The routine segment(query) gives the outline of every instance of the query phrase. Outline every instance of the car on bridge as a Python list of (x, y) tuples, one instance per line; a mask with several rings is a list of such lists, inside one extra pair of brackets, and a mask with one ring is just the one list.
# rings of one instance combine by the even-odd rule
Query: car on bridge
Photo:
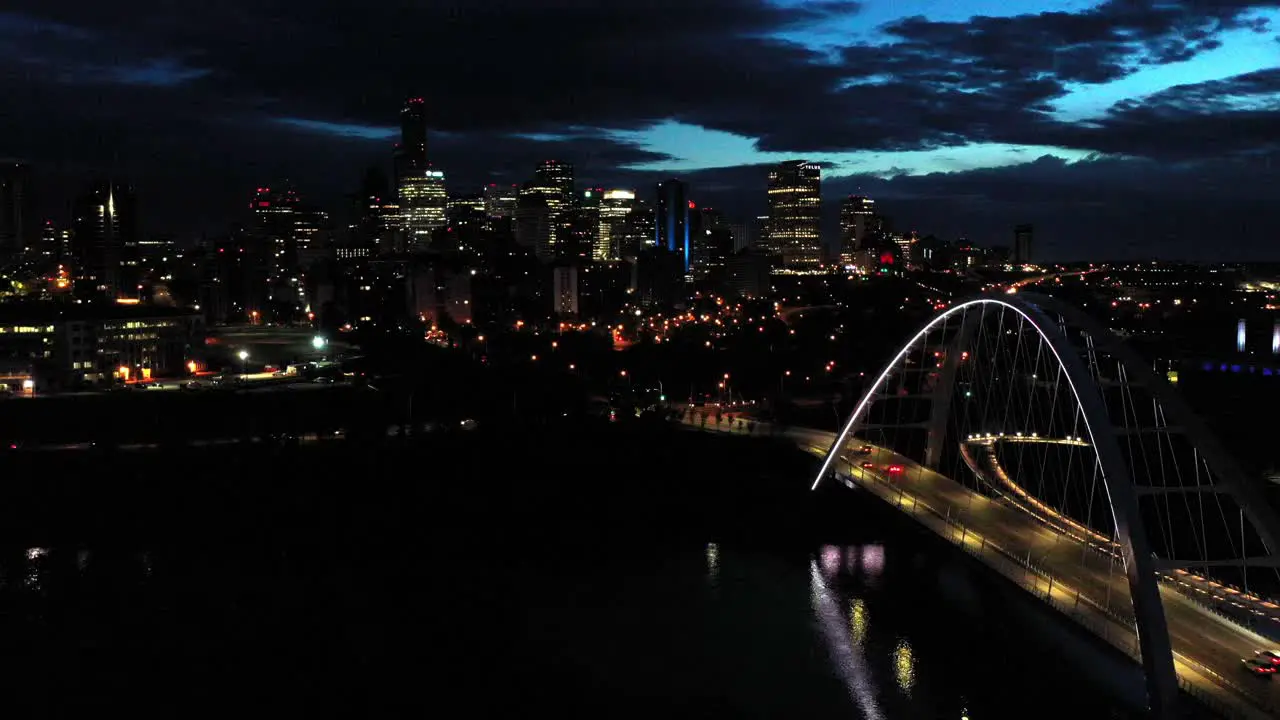
[(1255, 652), (1255, 656), (1259, 659), (1272, 663), (1274, 665), (1280, 666), (1280, 649), (1270, 649), (1268, 650), (1260, 650)]
[(902, 465), (897, 464), (887, 465), (886, 469), (888, 473), (897, 475), (903, 473), (904, 469)]
[(1277, 665), (1273, 663), (1268, 659), (1264, 659), (1260, 657), (1256, 657), (1241, 660), (1246, 670), (1256, 677), (1269, 678), (1277, 672)]
[(875, 463), (868, 461), (864, 461), (866, 462), (861, 463), (861, 467), (865, 469), (875, 469)]
[(866, 456), (872, 454), (874, 449), (871, 445), (864, 445), (859, 448), (858, 453), (860, 455)]

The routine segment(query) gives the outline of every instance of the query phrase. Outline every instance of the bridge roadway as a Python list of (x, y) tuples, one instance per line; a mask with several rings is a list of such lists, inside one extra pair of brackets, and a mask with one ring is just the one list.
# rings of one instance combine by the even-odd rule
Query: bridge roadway
[[(846, 484), (867, 489), (916, 518), (920, 522), (1043, 599), (1050, 598), (1053, 606), (1137, 660), (1137, 642), (1126, 574), (1102, 546), (1058, 532), (1011, 505), (985, 497), (952, 480), (882, 448), (875, 448), (871, 456), (844, 457), (832, 467)], [(1181, 687), (1230, 718), (1280, 718), (1280, 683), (1249, 676), (1240, 659), (1253, 656), (1255, 650), (1280, 646), (1228, 619), (1162, 581), (1161, 590)], [(787, 438), (810, 453), (823, 458), (835, 439), (835, 433), (803, 428), (774, 428), (754, 420), (750, 429), (736, 423), (702, 425), (687, 414), (682, 421), (693, 428)], [(891, 463), (903, 466), (903, 472), (890, 475), (883, 468)], [(863, 461), (873, 462), (877, 467), (867, 471), (860, 466)]]

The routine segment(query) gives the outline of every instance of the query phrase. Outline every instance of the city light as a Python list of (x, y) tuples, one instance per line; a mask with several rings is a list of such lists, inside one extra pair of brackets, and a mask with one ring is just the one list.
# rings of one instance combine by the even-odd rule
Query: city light
[(312, 338), (312, 347), (318, 350), (324, 348), (326, 344), (326, 340), (323, 336), (317, 335)]

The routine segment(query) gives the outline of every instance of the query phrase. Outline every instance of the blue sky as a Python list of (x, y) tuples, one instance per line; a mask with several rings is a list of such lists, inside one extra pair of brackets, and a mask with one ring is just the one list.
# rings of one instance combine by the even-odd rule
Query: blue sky
[[(762, 152), (753, 138), (668, 120), (643, 130), (613, 131), (611, 136), (653, 152), (672, 156), (676, 160), (638, 163), (633, 168), (677, 173), (719, 167), (775, 162), (800, 156), (810, 160), (829, 163), (828, 176), (867, 174), (885, 177), (1001, 167), (1020, 164), (1046, 155), (1073, 162), (1096, 154), (1088, 148), (992, 143), (974, 143), (941, 149), (892, 152), (865, 151), (825, 153)], [(1103, 84), (1075, 84), (1068, 95), (1054, 102), (1056, 118), (1070, 122), (1086, 122), (1101, 117), (1119, 101), (1140, 99), (1175, 86), (1219, 80), (1280, 65), (1280, 43), (1272, 34), (1237, 28), (1220, 34), (1221, 47), (1202, 53), (1187, 61), (1141, 67), (1126, 77)], [(1011, 17), (1042, 12), (1079, 12), (1095, 7), (1098, 3), (1076, 0), (1050, 3), (1025, 0), (868, 0), (859, 11), (812, 26), (777, 33), (773, 35), (823, 52), (852, 42), (878, 44), (888, 41), (881, 29), (887, 23), (919, 15), (934, 21), (962, 22), (976, 16)], [(1256, 11), (1253, 16), (1267, 19), (1280, 29), (1280, 11)], [(807, 0), (773, 0), (780, 6), (803, 6)]]

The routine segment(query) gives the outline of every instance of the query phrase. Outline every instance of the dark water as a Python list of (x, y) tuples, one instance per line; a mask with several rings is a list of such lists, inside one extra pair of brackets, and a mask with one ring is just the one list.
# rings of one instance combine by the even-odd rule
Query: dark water
[[(188, 542), (149, 549), (101, 547), (11, 548), (0, 559), (0, 636), (6, 706), (20, 715), (66, 715), (110, 710), (138, 715), (452, 713), (470, 717), (634, 717), (664, 715), (736, 718), (794, 717), (875, 718), (1115, 717), (1104, 667), (1045, 625), (1043, 617), (928, 540), (891, 522), (866, 531), (857, 541), (826, 545), (753, 540), (659, 543), (606, 541), (588, 536), (553, 546), (513, 539), (426, 543), (410, 533), (355, 534), (338, 527), (314, 537), (276, 533), (254, 543)], [(850, 521), (880, 509), (849, 500)]]

